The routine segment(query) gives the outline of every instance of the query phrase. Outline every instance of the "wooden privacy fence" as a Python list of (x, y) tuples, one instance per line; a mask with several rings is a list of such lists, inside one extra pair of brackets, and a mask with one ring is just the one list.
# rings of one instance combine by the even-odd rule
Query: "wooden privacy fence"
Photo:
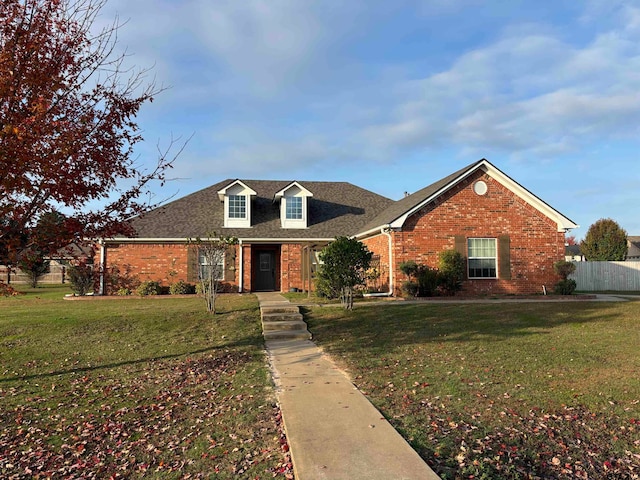
[(588, 261), (584, 262), (574, 262), (576, 266), (576, 271), (568, 278), (575, 279), (577, 286), (577, 290), (586, 291), (640, 291), (640, 262), (626, 261)]
[[(66, 279), (66, 266), (52, 263), (50, 266), (50, 272), (39, 278), (38, 283), (51, 284), (58, 284), (65, 283)], [(21, 270), (17, 268), (12, 268), (10, 272), (8, 270), (6, 266), (0, 266), (0, 280), (6, 283), (19, 284), (28, 283), (29, 279), (27, 275), (21, 272)]]

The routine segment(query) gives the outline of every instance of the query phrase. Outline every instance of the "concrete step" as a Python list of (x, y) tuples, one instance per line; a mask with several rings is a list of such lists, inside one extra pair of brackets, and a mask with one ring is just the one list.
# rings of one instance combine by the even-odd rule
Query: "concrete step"
[(262, 323), (263, 331), (288, 330), (307, 330), (307, 326), (305, 322), (301, 321), (279, 321), (275, 322), (263, 321)]
[(265, 331), (263, 333), (265, 340), (285, 340), (290, 339), (292, 340), (297, 339), (310, 340), (312, 337), (310, 333), (306, 330), (287, 330)]
[(274, 322), (297, 321), (303, 321), (303, 315), (299, 313), (291, 312), (277, 312), (275, 313), (262, 313), (261, 317), (263, 321)]
[(268, 314), (275, 313), (299, 313), (299, 307), (294, 305), (287, 304), (285, 305), (261, 306), (261, 313), (270, 313)]

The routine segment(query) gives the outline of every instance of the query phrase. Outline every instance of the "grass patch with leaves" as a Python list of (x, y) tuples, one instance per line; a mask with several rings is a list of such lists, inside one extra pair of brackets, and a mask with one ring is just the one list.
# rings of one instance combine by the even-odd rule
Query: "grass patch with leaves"
[(345, 367), (360, 388), (443, 479), (638, 479), (640, 470), (640, 302), (612, 303), (582, 302), (560, 303), (538, 303), (500, 304), (442, 304), (362, 306), (350, 312), (324, 308), (309, 309), (305, 315), (316, 342)]
[(5, 478), (254, 478), (293, 477), (270, 378), (264, 355), (257, 302), (253, 296), (224, 295), (219, 298), (220, 313), (214, 317), (207, 313), (202, 298), (74, 301), (62, 301), (63, 287), (30, 290), (23, 296), (0, 299), (0, 399), (4, 408), (0, 411), (0, 477)]

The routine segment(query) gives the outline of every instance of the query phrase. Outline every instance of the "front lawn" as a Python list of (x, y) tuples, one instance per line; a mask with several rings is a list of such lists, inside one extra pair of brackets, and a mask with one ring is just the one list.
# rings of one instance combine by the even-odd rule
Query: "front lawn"
[(5, 478), (253, 478), (291, 477), (291, 466), (284, 452), (287, 448), (264, 354), (257, 303), (254, 296), (222, 295), (219, 300), (220, 315), (210, 317), (201, 298), (158, 298), (74, 301), (63, 300), (65, 287), (49, 287), (30, 291), (24, 296), (0, 299), (0, 477)]
[(330, 308), (311, 308), (305, 314), (315, 341), (348, 370), (355, 384), (360, 388), (443, 479), (631, 479), (640, 476), (640, 302), (617, 303), (575, 302), (561, 303), (430, 304), (358, 306), (353, 312)]

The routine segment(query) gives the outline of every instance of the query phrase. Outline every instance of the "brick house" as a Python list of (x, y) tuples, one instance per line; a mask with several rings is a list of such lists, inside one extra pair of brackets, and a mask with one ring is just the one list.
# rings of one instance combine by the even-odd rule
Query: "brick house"
[(105, 239), (100, 242), (97, 263), (105, 269), (114, 266), (127, 267), (142, 280), (158, 280), (165, 284), (178, 280), (195, 282), (202, 262), (195, 246), (187, 244), (189, 238), (205, 238), (211, 234), (236, 237), (239, 243), (227, 251), (223, 268), (223, 281), (229, 289), (242, 292), (304, 290), (313, 289), (313, 276), (318, 263), (318, 252), (337, 236), (350, 236), (362, 240), (374, 254), (377, 289), (388, 294), (398, 294), (404, 276), (398, 269), (399, 263), (410, 260), (436, 267), (439, 252), (449, 248), (459, 250), (467, 260), (467, 277), (464, 283), (464, 293), (472, 294), (541, 292), (543, 285), (550, 287), (559, 280), (553, 271), (553, 263), (564, 258), (565, 232), (578, 226), (506, 175), (486, 160), (482, 159), (396, 202), (349, 183), (248, 180), (227, 180), (169, 203), (132, 220), (137, 237)]

